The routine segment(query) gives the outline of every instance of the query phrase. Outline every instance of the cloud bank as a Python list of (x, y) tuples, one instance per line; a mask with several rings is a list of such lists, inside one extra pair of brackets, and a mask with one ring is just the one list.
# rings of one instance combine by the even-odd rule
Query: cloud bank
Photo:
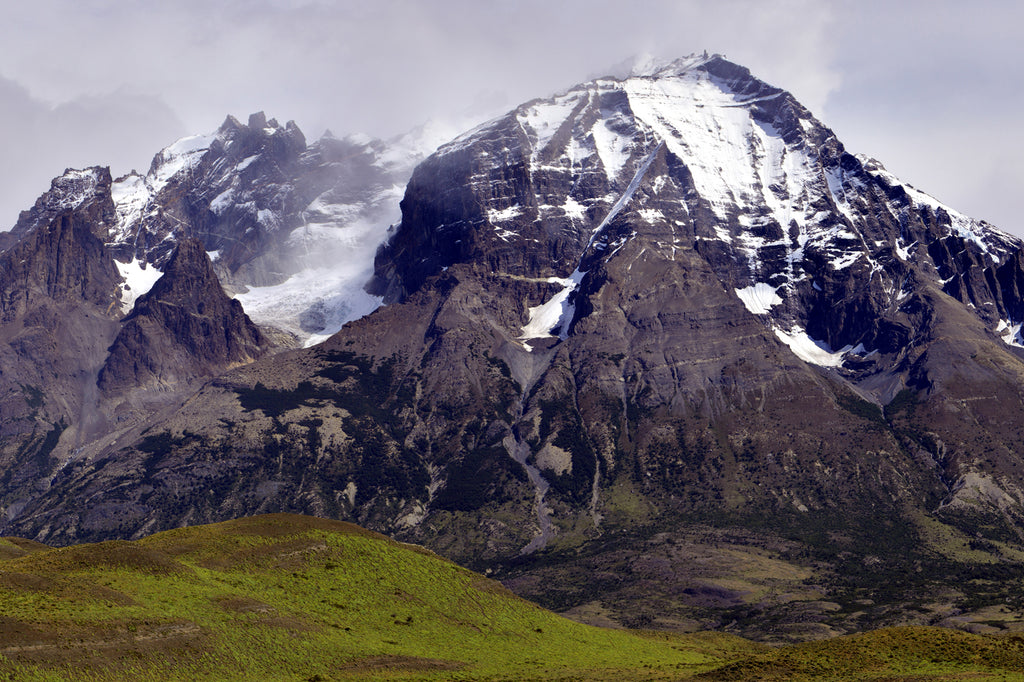
[(1023, 17), (1006, 2), (972, 3), (970, 9), (955, 2), (847, 3), (819, 0), (577, 0), (439, 1), (395, 0), (181, 0), (159, 3), (128, 0), (39, 0), (10, 7), (0, 33), (1, 138), (10, 158), (0, 192), (0, 230), (8, 227), (65, 166), (111, 164), (115, 175), (146, 164), (153, 153), (183, 134), (213, 131), (228, 113), (240, 117), (261, 109), (282, 121), (294, 119), (307, 134), (362, 132), (381, 137), (396, 135), (431, 119), (467, 126), (607, 71), (612, 66), (643, 52), (667, 59), (704, 50), (723, 53), (773, 84), (788, 89), (832, 127), (852, 151), (872, 154), (909, 182), (964, 211), (1013, 230), (1024, 228), (999, 192), (1024, 180), (1014, 161), (1023, 144), (1009, 123), (1020, 96), (1014, 93), (1022, 60), (1013, 29)]

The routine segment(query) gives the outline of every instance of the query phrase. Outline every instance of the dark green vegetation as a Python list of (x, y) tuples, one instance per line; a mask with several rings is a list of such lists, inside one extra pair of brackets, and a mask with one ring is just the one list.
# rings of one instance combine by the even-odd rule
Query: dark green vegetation
[(57, 549), (18, 539), (0, 540), (0, 673), (15, 679), (261, 679), (304, 680), (363, 679), (559, 679), (654, 680), (699, 677), (713, 679), (959, 679), (964, 675), (1024, 680), (1024, 638), (987, 637), (933, 628), (902, 628), (779, 649), (716, 633), (678, 634), (603, 629), (574, 623), (514, 596), (497, 583), (459, 567), (419, 547), (398, 543), (350, 524), (307, 517), (278, 514), (164, 532), (136, 542), (117, 541)]
[(974, 679), (1024, 680), (1024, 639), (1018, 636), (997, 638), (979, 636), (936, 628), (906, 627), (880, 630), (819, 642), (807, 643), (762, 653), (697, 676), (701, 680), (909, 680), (918, 681)]

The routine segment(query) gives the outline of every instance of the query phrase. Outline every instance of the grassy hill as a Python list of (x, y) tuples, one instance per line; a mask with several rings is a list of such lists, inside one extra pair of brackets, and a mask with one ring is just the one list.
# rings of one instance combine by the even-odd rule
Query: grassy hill
[(777, 650), (719, 633), (685, 635), (602, 629), (574, 623), (519, 598), (496, 583), (415, 546), (401, 544), (347, 523), (279, 514), (164, 532), (136, 542), (111, 542), (54, 549), (19, 539), (0, 540), (0, 677), (23, 680), (85, 679), (200, 680), (488, 679), (668, 680), (698, 676), (716, 679), (881, 679), (912, 675), (911, 679), (959, 679), (962, 674), (995, 675), (1000, 679), (1024, 679), (1024, 639), (987, 637), (936, 629), (896, 629)]

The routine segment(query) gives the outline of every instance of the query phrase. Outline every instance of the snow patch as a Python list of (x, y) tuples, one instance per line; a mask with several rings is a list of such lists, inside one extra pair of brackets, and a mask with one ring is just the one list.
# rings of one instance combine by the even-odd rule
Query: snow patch
[(259, 158), (259, 153), (248, 157), (244, 159), (235, 166), (236, 171), (242, 172), (251, 165), (255, 161)]
[(828, 343), (811, 338), (801, 326), (795, 326), (788, 331), (777, 328), (773, 329), (777, 337), (792, 350), (795, 355), (806, 362), (825, 367), (841, 367), (846, 354), (857, 355), (870, 355), (861, 343), (856, 346), (848, 345), (837, 351), (833, 351)]
[(257, 222), (270, 232), (279, 228), (281, 224), (280, 218), (275, 211), (268, 209), (261, 209), (257, 211)]
[(618, 214), (627, 205), (638, 188), (642, 180), (652, 163), (658, 152), (661, 150), (663, 143), (659, 143), (648, 155), (640, 165), (626, 190), (615, 202), (609, 212), (600, 224), (594, 229), (587, 246), (588, 249), (593, 243), (596, 237)]
[(164, 149), (156, 156), (151, 170), (147, 177), (147, 183), (154, 195), (158, 192), (178, 173), (192, 168), (197, 165), (216, 137), (215, 135), (199, 135), (182, 138)]
[(545, 148), (568, 117), (578, 103), (579, 93), (571, 93), (565, 96), (557, 97), (551, 101), (538, 103), (521, 110), (517, 115), (517, 120), (528, 134), (532, 133), (533, 160)]
[(142, 176), (134, 173), (113, 182), (111, 188), (111, 197), (113, 201), (117, 218), (117, 226), (115, 232), (111, 237), (112, 241), (119, 242), (127, 240), (131, 227), (140, 221), (142, 216), (152, 197), (151, 192)]
[(228, 209), (234, 201), (235, 195), (235, 190), (233, 186), (228, 188), (219, 194), (211, 201), (210, 206), (211, 211), (218, 216)]
[(783, 303), (783, 299), (777, 295), (777, 288), (765, 283), (760, 282), (742, 289), (735, 289), (736, 293), (749, 311), (755, 314), (768, 314), (773, 306)]
[(842, 253), (836, 258), (832, 259), (831, 264), (834, 270), (841, 270), (850, 266), (860, 258), (863, 254), (859, 252), (848, 252), (846, 253)]
[(613, 118), (600, 120), (594, 125), (591, 131), (595, 142), (597, 152), (605, 169), (609, 182), (616, 180), (619, 174), (630, 158), (630, 149), (632, 145), (632, 139), (613, 130), (610, 126), (615, 124), (616, 120), (622, 118), (621, 114)]
[[(567, 337), (568, 329), (575, 311), (575, 306), (569, 302), (569, 297), (577, 288), (585, 273), (577, 269), (567, 278), (548, 278), (549, 282), (562, 284), (563, 288), (543, 304), (528, 308), (528, 323), (523, 326), (519, 340), (527, 341), (533, 339), (552, 338), (556, 329), (558, 337), (563, 340)], [(526, 351), (532, 350), (529, 345), (525, 344)]]
[(121, 304), (122, 312), (126, 314), (131, 311), (137, 299), (151, 290), (153, 286), (163, 273), (150, 264), (138, 259), (134, 259), (126, 264), (115, 260), (115, 264), (123, 280), (120, 286), (121, 294)]
[(579, 203), (572, 196), (567, 196), (564, 204), (562, 208), (567, 218), (582, 221), (586, 219), (586, 207)]
[(999, 335), (1003, 342), (1010, 346), (1024, 348), (1024, 338), (1021, 334), (1022, 323), (1014, 322), (1011, 320), (1000, 320), (994, 332)]
[(665, 222), (666, 218), (662, 211), (655, 209), (641, 209), (637, 212), (644, 221), (650, 224), (656, 224), (659, 222)]
[(915, 242), (908, 246), (904, 247), (897, 242), (894, 246), (895, 251), (899, 258), (904, 261), (910, 261), (910, 249), (914, 248), (917, 244), (916, 240)]
[(505, 222), (514, 219), (522, 214), (522, 208), (519, 204), (502, 209), (488, 209), (488, 220), (492, 223)]

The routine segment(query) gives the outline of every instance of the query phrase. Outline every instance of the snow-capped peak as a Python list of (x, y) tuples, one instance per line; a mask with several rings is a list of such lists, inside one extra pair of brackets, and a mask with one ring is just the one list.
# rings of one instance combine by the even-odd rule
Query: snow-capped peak
[(155, 156), (146, 178), (146, 184), (153, 193), (159, 192), (174, 176), (195, 166), (209, 149), (211, 144), (217, 138), (216, 134), (183, 137), (164, 149)]
[(608, 69), (600, 75), (622, 80), (633, 77), (659, 77), (671, 74), (677, 75), (706, 63), (716, 58), (721, 58), (719, 54), (708, 54), (706, 51), (702, 53), (695, 53), (679, 58), (668, 58), (660, 57), (650, 53), (640, 53), (619, 63)]
[(680, 75), (705, 64), (713, 60), (723, 58), (718, 54), (709, 54), (704, 52), (691, 54), (684, 57), (669, 60), (656, 58), (650, 55), (646, 55), (638, 59), (630, 71), (629, 76), (634, 77), (657, 78)]

